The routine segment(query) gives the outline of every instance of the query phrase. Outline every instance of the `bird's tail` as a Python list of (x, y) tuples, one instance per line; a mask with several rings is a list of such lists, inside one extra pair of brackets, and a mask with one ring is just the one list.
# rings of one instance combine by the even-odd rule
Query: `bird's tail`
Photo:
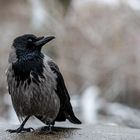
[(77, 124), (81, 124), (82, 122), (75, 116), (71, 105), (70, 103), (71, 102), (67, 103), (67, 109), (65, 111), (66, 118), (72, 123)]
[(67, 115), (67, 119), (72, 123), (77, 124), (81, 124), (82, 123), (74, 114), (72, 115)]

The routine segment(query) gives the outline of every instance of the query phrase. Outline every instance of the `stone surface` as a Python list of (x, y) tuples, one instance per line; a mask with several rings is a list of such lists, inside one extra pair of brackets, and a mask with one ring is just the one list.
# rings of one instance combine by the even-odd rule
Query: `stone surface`
[[(10, 133), (5, 131), (7, 127), (6, 125), (5, 127), (1, 125), (0, 132), (0, 140), (140, 140), (140, 130), (138, 129), (133, 129), (124, 127), (114, 126), (101, 125), (87, 126), (83, 125), (79, 126), (76, 125), (74, 128), (74, 125), (65, 127), (56, 127), (54, 132), (53, 134), (49, 134), (46, 132), (40, 131), (40, 128), (36, 129), (35, 132), (29, 132), (17, 134), (10, 134)], [(15, 128), (18, 126), (12, 126), (9, 128)]]

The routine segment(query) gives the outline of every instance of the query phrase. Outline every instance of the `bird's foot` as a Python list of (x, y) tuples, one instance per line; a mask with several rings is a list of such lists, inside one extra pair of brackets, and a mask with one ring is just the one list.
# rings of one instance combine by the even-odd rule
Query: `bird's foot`
[(42, 133), (53, 134), (55, 134), (55, 131), (53, 130), (54, 126), (44, 126), (46, 127), (42, 127), (41, 130)]
[(14, 130), (15, 129), (10, 129), (6, 130), (7, 132), (14, 133), (27, 132), (31, 132), (35, 130), (31, 127), (29, 128), (19, 128), (21, 127), (18, 128)]

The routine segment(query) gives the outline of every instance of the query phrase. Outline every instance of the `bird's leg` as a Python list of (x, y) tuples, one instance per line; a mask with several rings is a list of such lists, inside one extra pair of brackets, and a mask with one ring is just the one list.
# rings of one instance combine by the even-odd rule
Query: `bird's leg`
[(51, 124), (51, 128), (53, 129), (55, 124), (55, 122), (54, 120)]
[(11, 133), (19, 133), (23, 131), (27, 132), (31, 132), (30, 131), (35, 129), (31, 128), (24, 128), (25, 123), (26, 123), (30, 116), (29, 116), (27, 117), (26, 117), (24, 121), (22, 123), (19, 128), (18, 128), (14, 130), (10, 129), (6, 130)]
[(54, 125), (55, 123), (54, 122), (50, 123), (50, 122), (45, 123), (48, 125), (42, 128), (41, 127), (41, 131), (49, 134), (54, 134), (53, 127), (54, 129)]
[(48, 132), (51, 133), (52, 133), (52, 125), (50, 123), (48, 126)]
[(53, 126), (50, 122), (50, 124), (48, 124), (48, 129), (47, 133), (50, 134), (55, 134), (55, 132), (53, 130), (54, 124)]

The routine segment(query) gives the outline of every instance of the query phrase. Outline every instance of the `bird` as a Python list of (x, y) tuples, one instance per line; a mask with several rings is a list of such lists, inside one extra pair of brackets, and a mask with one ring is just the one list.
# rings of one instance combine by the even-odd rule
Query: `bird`
[(24, 126), (30, 117), (34, 116), (42, 122), (47, 126), (50, 133), (56, 122), (60, 122), (68, 120), (72, 123), (77, 124), (83, 123), (75, 116), (71, 103), (69, 94), (65, 84), (64, 79), (60, 71), (58, 66), (53, 59), (52, 59), (41, 51), (43, 46), (55, 38), (54, 36), (44, 36), (38, 37), (32, 34), (25, 34), (15, 38), (12, 45), (11, 50), (9, 54), (9, 64), (6, 75), (7, 77), (8, 90), (11, 97), (13, 107), (19, 120), (22, 121), (21, 125), (16, 129), (8, 129), (7, 131), (11, 133), (29, 132), (35, 129), (31, 127), (25, 129)]

